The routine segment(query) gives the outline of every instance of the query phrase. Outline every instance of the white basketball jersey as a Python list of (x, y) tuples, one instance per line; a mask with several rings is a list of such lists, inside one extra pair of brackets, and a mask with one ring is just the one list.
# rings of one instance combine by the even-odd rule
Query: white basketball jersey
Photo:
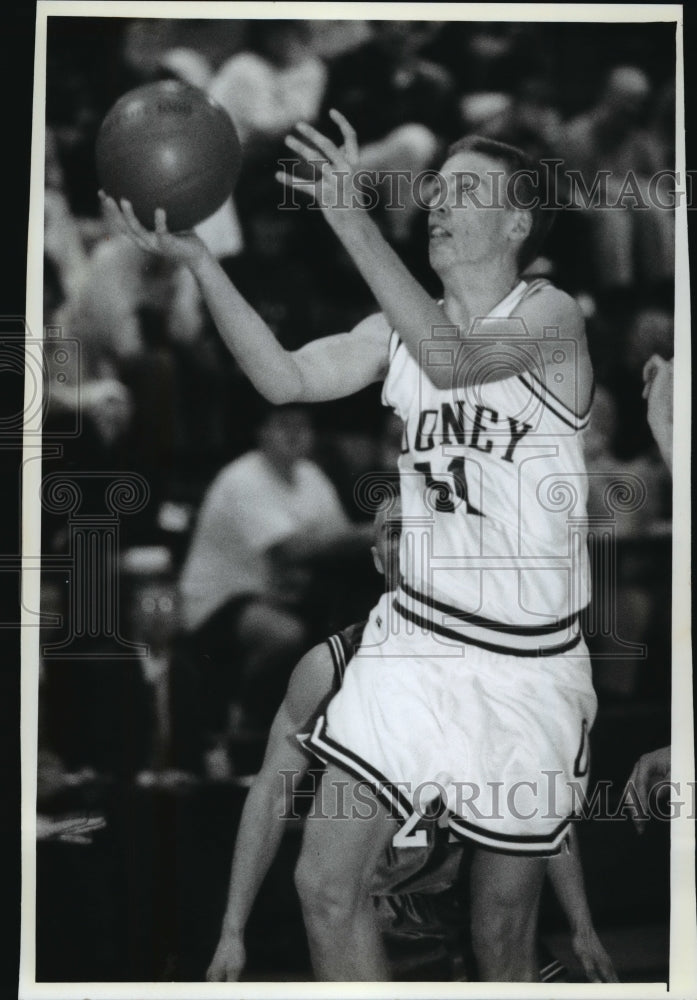
[[(403, 519), (400, 555), (400, 585), (394, 604), (400, 616), (449, 640), (471, 643), (490, 650), (518, 655), (556, 655), (572, 648), (580, 641), (579, 614), (590, 598), (586, 526), (587, 486), (581, 434), (589, 415), (579, 417), (544, 385), (541, 365), (519, 374), (477, 384), (455, 377), (453, 389), (436, 389), (394, 331), (390, 343), (390, 362), (382, 398), (404, 421), (404, 439), (399, 464)], [(489, 317), (511, 317), (523, 299), (536, 293), (546, 282), (521, 282), (491, 312)], [(576, 345), (561, 339), (551, 358), (562, 365)], [(534, 357), (534, 343), (528, 337), (530, 356)]]

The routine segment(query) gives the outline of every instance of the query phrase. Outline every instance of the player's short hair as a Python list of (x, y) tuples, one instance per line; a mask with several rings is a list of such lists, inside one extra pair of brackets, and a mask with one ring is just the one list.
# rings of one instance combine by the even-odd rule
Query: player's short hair
[(532, 203), (534, 207), (530, 209), (532, 220), (530, 232), (519, 248), (518, 257), (518, 265), (522, 271), (538, 256), (540, 249), (552, 226), (555, 217), (553, 193), (550, 189), (551, 179), (541, 166), (522, 149), (504, 142), (477, 135), (467, 135), (450, 145), (447, 151), (448, 157), (464, 151), (478, 152), (501, 163), (509, 176), (518, 175), (517, 188), (524, 204)]

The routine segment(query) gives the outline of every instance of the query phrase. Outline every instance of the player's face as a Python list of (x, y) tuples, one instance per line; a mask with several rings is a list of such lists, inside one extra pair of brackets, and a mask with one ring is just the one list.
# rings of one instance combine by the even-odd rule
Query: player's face
[(374, 561), (377, 569), (385, 576), (385, 590), (391, 590), (396, 587), (399, 576), (398, 570), (399, 564), (399, 546), (401, 531), (401, 509), (398, 504), (389, 516), (384, 512), (380, 512), (376, 515), (374, 523), (374, 543), (372, 548)]
[(461, 151), (449, 158), (441, 169), (441, 182), (434, 184), (429, 206), (429, 257), (431, 265), (438, 274), (443, 276), (453, 268), (496, 260), (508, 251), (514, 250), (510, 237), (514, 213), (506, 204), (506, 174), (501, 163), (483, 154), (473, 151)]

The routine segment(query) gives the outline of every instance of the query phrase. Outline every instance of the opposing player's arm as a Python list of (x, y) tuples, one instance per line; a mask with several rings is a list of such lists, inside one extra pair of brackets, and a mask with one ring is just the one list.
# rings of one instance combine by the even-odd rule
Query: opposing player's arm
[(572, 947), (577, 958), (581, 963), (589, 980), (593, 982), (617, 982), (618, 979), (611, 960), (601, 943), (594, 928), (586, 894), (581, 861), (576, 832), (573, 827), (570, 831), (569, 850), (549, 859), (548, 874), (556, 896), (570, 926)]
[(208, 981), (237, 981), (245, 962), (244, 930), (258, 891), (277, 852), (283, 833), (284, 816), (288, 815), (293, 787), (308, 768), (310, 762), (295, 736), (331, 692), (334, 680), (330, 650), (325, 642), (311, 649), (301, 660), (293, 672), (285, 698), (273, 722), (262, 766), (247, 796), (241, 818), (234, 850), (228, 893), (228, 900), (219, 942), (207, 974)]
[(123, 200), (120, 207), (102, 192), (100, 196), (106, 217), (115, 228), (125, 233), (143, 249), (187, 266), (193, 274), (219, 333), (233, 356), (259, 392), (272, 403), (315, 402), (344, 397), (380, 379), (386, 371), (390, 328), (380, 316), (369, 317), (357, 325), (352, 332), (320, 339), (295, 352), (285, 350), (264, 321), (233, 285), (219, 264), (196, 234), (172, 234), (167, 231), (165, 212), (160, 208), (155, 213), (156, 231), (149, 232), (138, 221), (129, 202)]

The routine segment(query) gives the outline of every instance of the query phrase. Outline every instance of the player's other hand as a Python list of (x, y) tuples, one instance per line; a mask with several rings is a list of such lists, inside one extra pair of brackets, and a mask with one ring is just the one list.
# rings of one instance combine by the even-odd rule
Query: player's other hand
[(166, 258), (175, 263), (192, 266), (204, 259), (209, 253), (205, 244), (194, 231), (173, 234), (167, 229), (166, 212), (161, 207), (155, 210), (155, 231), (147, 230), (136, 217), (130, 202), (123, 198), (118, 206), (115, 200), (100, 190), (99, 196), (105, 218), (112, 226), (115, 231), (124, 233), (143, 250)]
[(632, 818), (638, 833), (642, 833), (649, 813), (649, 799), (652, 789), (659, 783), (670, 779), (670, 745), (642, 755), (635, 764), (630, 776), (622, 798), (629, 801), (628, 794), (631, 786), (641, 807), (642, 815), (636, 815)]
[(672, 467), (673, 408), (674, 374), (673, 359), (667, 360), (655, 353), (646, 363), (643, 370), (644, 387), (642, 395), (647, 402), (647, 420), (664, 459), (670, 468)]
[(571, 943), (575, 955), (583, 967), (586, 976), (590, 982), (619, 982), (612, 961), (602, 945), (593, 927), (587, 926), (573, 932)]
[(246, 955), (243, 941), (241, 936), (223, 934), (219, 942), (214, 956), (206, 973), (206, 981), (211, 982), (231, 982), (238, 981), (246, 961)]

